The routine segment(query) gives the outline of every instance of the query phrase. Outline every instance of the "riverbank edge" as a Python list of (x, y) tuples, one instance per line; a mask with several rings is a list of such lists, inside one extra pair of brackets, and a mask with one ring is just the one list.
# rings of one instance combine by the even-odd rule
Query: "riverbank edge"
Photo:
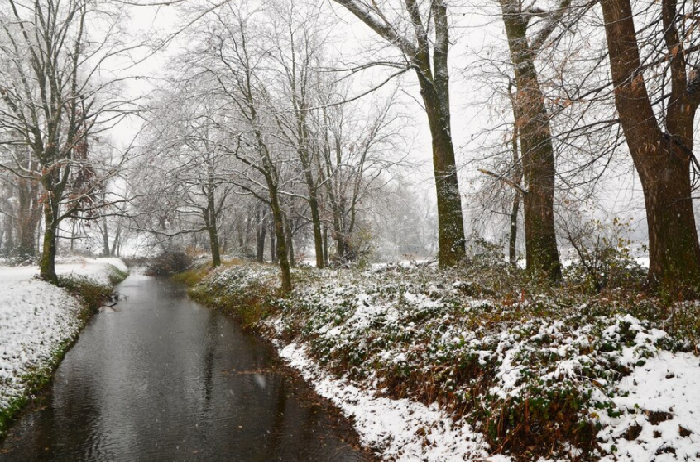
[[(280, 294), (273, 281), (261, 281), (255, 290), (246, 291), (246, 296), (237, 297), (235, 300), (231, 298), (219, 299), (207, 291), (201, 283), (211, 274), (212, 268), (207, 264), (172, 275), (170, 279), (188, 287), (188, 294), (194, 301), (234, 319), (245, 331), (255, 335), (272, 346), (279, 360), (278, 368), (286, 375), (305, 383), (308, 387), (308, 399), (312, 399), (322, 404), (336, 427), (341, 429), (344, 441), (364, 454), (367, 462), (383, 460), (374, 447), (370, 447), (362, 443), (362, 439), (357, 430), (354, 419), (348, 418), (343, 409), (330, 399), (320, 394), (303, 370), (290, 364), (289, 359), (283, 356), (280, 341), (269, 329), (265, 329), (261, 322), (270, 316), (276, 310), (274, 300), (279, 300)], [(224, 263), (223, 268), (234, 266), (245, 265), (241, 260)]]
[(79, 339), (80, 334), (91, 318), (105, 302), (114, 296), (116, 285), (126, 279), (130, 273), (119, 270), (114, 265), (106, 264), (110, 271), (109, 280), (109, 285), (100, 284), (87, 277), (81, 276), (59, 276), (57, 286), (63, 289), (70, 296), (77, 300), (81, 308), (77, 314), (78, 328), (76, 332), (63, 339), (53, 348), (51, 354), (46, 361), (22, 377), (26, 386), (24, 394), (10, 401), (6, 407), (0, 409), (0, 445), (3, 443), (12, 424), (43, 390), (52, 382), (55, 372), (65, 356)]
[[(247, 328), (272, 341), (284, 358), (311, 380), (327, 388), (333, 376), (349, 389), (360, 383), (373, 396), (438, 406), (454, 418), (447, 423), (463, 427), (475, 450), (465, 454), (465, 460), (529, 460), (534, 456), (549, 457), (523, 445), (559, 439), (559, 460), (615, 460), (615, 453), (641, 449), (645, 443), (635, 430), (643, 427), (657, 434), (654, 403), (631, 406), (627, 397), (633, 388), (622, 380), (661, 353), (675, 354), (668, 370), (697, 353), (697, 325), (685, 321), (696, 318), (700, 303), (679, 303), (664, 309), (659, 300), (630, 293), (606, 294), (596, 297), (567, 290), (545, 293), (537, 287), (521, 286), (516, 274), (509, 277), (507, 269), (482, 275), (461, 271), (444, 272), (436, 268), (382, 268), (366, 271), (297, 269), (293, 275), (296, 289), (286, 297), (279, 295), (275, 267), (249, 263), (226, 265), (215, 270), (204, 267), (179, 275), (178, 280), (189, 283), (193, 299), (237, 317)], [(431, 446), (446, 434), (434, 435), (435, 427), (413, 428), (407, 432)], [(401, 348), (383, 350), (392, 357), (366, 353), (378, 343), (396, 334)], [(519, 446), (501, 453), (504, 446), (524, 424), (533, 430), (519, 436)], [(700, 427), (682, 433), (676, 447), (682, 451), (692, 450), (688, 434), (700, 434)], [(663, 414), (685, 428), (692, 421), (671, 408)], [(370, 323), (366, 328), (343, 333), (349, 322), (357, 322), (359, 316)], [(405, 452), (394, 443), (385, 456), (403, 460)], [(379, 438), (379, 444), (369, 443), (373, 449), (384, 452), (385, 441)], [(542, 358), (539, 351), (549, 351), (553, 346), (559, 353)], [(683, 394), (680, 388), (673, 390), (675, 399)], [(387, 323), (390, 314), (400, 320)], [(428, 331), (421, 339), (414, 334)], [(386, 330), (390, 323), (397, 332)]]
[[(271, 343), (287, 371), (307, 383), (315, 395), (347, 422), (356, 438), (352, 443), (373, 460), (390, 460), (403, 461), (422, 460), (434, 462), (450, 460), (473, 460), (493, 462), (507, 462), (511, 459), (489, 458), (481, 434), (473, 432), (468, 422), (455, 420), (435, 403), (427, 405), (409, 395), (395, 396), (366, 383), (360, 385), (342, 376), (341, 371), (326, 366), (322, 359), (310, 354), (311, 345), (301, 340), (302, 330), (298, 324), (295, 329), (279, 329), (278, 322), (285, 314), (285, 309), (295, 305), (305, 305), (306, 301), (296, 292), (284, 295), (278, 287), (277, 268), (273, 265), (253, 263), (237, 260), (213, 269), (208, 264), (174, 275), (171, 279), (189, 286), (188, 293), (192, 299), (235, 319), (248, 331)], [(211, 285), (213, 279), (229, 270), (235, 271), (244, 268), (252, 270), (251, 274), (227, 286)], [(292, 276), (298, 288), (305, 286), (318, 275), (312, 268), (294, 268)], [(433, 446), (427, 455), (424, 450), (426, 445)]]

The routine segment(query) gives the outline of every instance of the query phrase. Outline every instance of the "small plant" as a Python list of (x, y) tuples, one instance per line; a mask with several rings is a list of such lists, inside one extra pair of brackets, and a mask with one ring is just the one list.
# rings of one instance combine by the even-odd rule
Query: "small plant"
[(506, 265), (505, 257), (503, 249), (503, 243), (496, 242), (492, 242), (474, 233), (467, 241), (468, 264), (473, 267), (486, 268), (501, 267)]
[(635, 260), (632, 255), (630, 249), (632, 242), (626, 237), (631, 231), (632, 219), (624, 220), (615, 217), (609, 224), (598, 219), (583, 221), (571, 220), (561, 226), (564, 232), (564, 236), (576, 253), (577, 259), (566, 269), (565, 274), (570, 283), (583, 288), (585, 292), (598, 293), (606, 289), (640, 286), (645, 276), (645, 271)]

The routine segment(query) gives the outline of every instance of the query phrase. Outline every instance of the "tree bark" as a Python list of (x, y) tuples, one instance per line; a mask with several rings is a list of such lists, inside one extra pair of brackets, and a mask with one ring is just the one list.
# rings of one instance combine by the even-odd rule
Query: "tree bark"
[(639, 48), (631, 5), (628, 0), (602, 0), (601, 4), (604, 19), (616, 105), (628, 147), (643, 188), (649, 234), (650, 266), (647, 278), (650, 287), (675, 295), (697, 295), (700, 281), (700, 249), (693, 212), (689, 171), (693, 154), (693, 122), (700, 99), (698, 75), (689, 80), (684, 50), (676, 28), (676, 1), (662, 0), (662, 11), (664, 30), (664, 40), (667, 48), (671, 78), (671, 93), (666, 109), (666, 133), (661, 129), (655, 115), (642, 73)]
[(22, 178), (18, 179), (19, 199), (18, 215), (19, 219), (18, 236), (19, 241), (18, 246), (18, 254), (23, 258), (36, 256), (36, 240), (35, 238), (38, 224), (41, 219), (42, 210), (38, 199), (39, 193), (39, 186), (37, 182)]
[(261, 263), (265, 262), (264, 261), (264, 256), (265, 242), (267, 230), (267, 219), (264, 217), (261, 218), (259, 209), (256, 213), (256, 217), (258, 222), (256, 236), (256, 260)]
[(122, 229), (121, 219), (117, 223), (117, 227), (115, 233), (110, 254), (111, 257), (117, 256), (117, 249), (119, 248), (120, 244)]
[(44, 280), (54, 284), (57, 282), (55, 263), (57, 251), (56, 245), (57, 231), (57, 226), (58, 206), (54, 204), (52, 200), (48, 200), (44, 207), (45, 223), (46, 223), (44, 235), (43, 249), (40, 262), (40, 277)]
[(520, 193), (516, 191), (514, 194), (510, 216), (510, 225), (509, 248), (509, 262), (513, 265), (515, 265), (517, 261), (516, 247), (517, 241), (517, 221), (520, 205)]
[[(520, 133), (517, 122), (518, 118), (516, 99), (509, 88), (511, 103), (514, 117), (514, 121), (512, 137), (512, 157), (514, 169), (513, 181), (515, 185), (520, 186), (522, 179), (522, 172), (521, 161), (519, 151), (519, 137)], [(512, 201), (510, 217), (509, 255), (509, 261), (511, 265), (515, 265), (517, 261), (517, 255), (516, 250), (518, 225), (517, 221), (520, 208), (521, 198), (521, 191), (515, 189)]]
[(312, 217), (314, 241), (316, 264), (317, 268), (324, 268), (325, 266), (323, 239), (321, 227), (320, 213), (318, 199), (317, 197), (318, 193), (316, 188), (310, 189), (309, 191), (310, 197), (309, 204)]
[(459, 188), (458, 175), (451, 132), (451, 121), (449, 95), (449, 70), (448, 65), (449, 31), (446, 2), (442, 1), (433, 1), (431, 9), (434, 17), (435, 41), (433, 52), (433, 73), (430, 68), (428, 46), (419, 46), (419, 51), (414, 58), (423, 101), (428, 118), (432, 140), (434, 175), (437, 194), (439, 241), (439, 264), (443, 267), (452, 267), (463, 261), (466, 255), (461, 198)]
[(202, 209), (206, 229), (207, 229), (212, 257), (212, 266), (217, 267), (221, 265), (220, 251), (215, 203), (213, 189), (210, 187), (207, 191), (207, 206), (203, 211)]
[(109, 241), (108, 226), (107, 219), (104, 215), (101, 220), (102, 222), (101, 230), (102, 232), (102, 257), (108, 257), (110, 252)]
[(14, 247), (14, 231), (13, 220), (11, 216), (6, 216), (4, 221), (5, 233), (6, 234), (5, 239), (6, 239), (5, 244), (6, 252), (5, 250), (5, 255), (9, 257)]
[(327, 225), (324, 224), (323, 229), (323, 253), (324, 267), (327, 267), (329, 262), (329, 257), (328, 253), (329, 249), (328, 236), (328, 229)]
[(501, 0), (501, 9), (514, 70), (517, 90), (515, 112), (517, 116), (515, 122), (519, 133), (521, 157), (523, 172), (528, 191), (524, 198), (526, 265), (528, 273), (535, 275), (541, 275), (551, 280), (560, 280), (562, 276), (554, 224), (554, 203), (555, 169), (554, 150), (551, 137), (548, 113), (544, 104), (544, 97), (540, 87), (534, 62), (534, 55), (528, 44), (526, 21), (520, 9), (520, 4), (512, 0)]
[(281, 207), (276, 187), (272, 182), (268, 181), (268, 185), (274, 224), (276, 245), (276, 256), (278, 260), (281, 271), (281, 290), (286, 293), (291, 292), (292, 288), (291, 281), (291, 270), (288, 255), (288, 250), (285, 235), (285, 231), (284, 214)]
[(275, 225), (273, 221), (270, 225), (270, 262), (276, 265), (278, 261), (277, 256), (277, 247), (276, 240)]
[(293, 238), (291, 220), (285, 217), (286, 241), (288, 249), (289, 263), (292, 268), (296, 266)]

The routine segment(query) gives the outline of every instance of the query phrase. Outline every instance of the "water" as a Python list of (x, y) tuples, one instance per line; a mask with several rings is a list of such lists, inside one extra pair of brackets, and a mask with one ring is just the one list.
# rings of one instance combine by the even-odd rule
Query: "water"
[(0, 451), (0, 461), (260, 461), (358, 462), (372, 459), (344, 440), (356, 440), (346, 423), (317, 401), (303, 382), (281, 371), (271, 346), (242, 331), (233, 320), (189, 300), (181, 286), (168, 281), (135, 275), (119, 285), (118, 292), (127, 299), (119, 302), (116, 313), (99, 313), (92, 319), (58, 369), (51, 390), (15, 424)]

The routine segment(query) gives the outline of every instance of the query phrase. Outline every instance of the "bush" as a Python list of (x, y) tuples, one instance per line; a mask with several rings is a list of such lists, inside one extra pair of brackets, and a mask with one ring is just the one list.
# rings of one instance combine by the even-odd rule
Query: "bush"
[(503, 250), (504, 246), (503, 242), (492, 242), (474, 233), (467, 241), (466, 245), (467, 255), (467, 262), (469, 266), (480, 268), (500, 268), (509, 265), (505, 258)]
[(192, 264), (192, 260), (190, 256), (183, 252), (179, 251), (166, 251), (154, 259), (146, 268), (146, 275), (153, 276), (168, 276), (188, 270)]
[(645, 271), (634, 259), (630, 249), (632, 242), (624, 236), (631, 234), (631, 220), (623, 220), (615, 218), (610, 222), (604, 222), (598, 219), (588, 220), (571, 220), (561, 226), (564, 232), (565, 238), (575, 251), (577, 258), (565, 272), (566, 279), (572, 284), (580, 287), (590, 293), (599, 293), (606, 289), (625, 288), (635, 289), (643, 283)]

